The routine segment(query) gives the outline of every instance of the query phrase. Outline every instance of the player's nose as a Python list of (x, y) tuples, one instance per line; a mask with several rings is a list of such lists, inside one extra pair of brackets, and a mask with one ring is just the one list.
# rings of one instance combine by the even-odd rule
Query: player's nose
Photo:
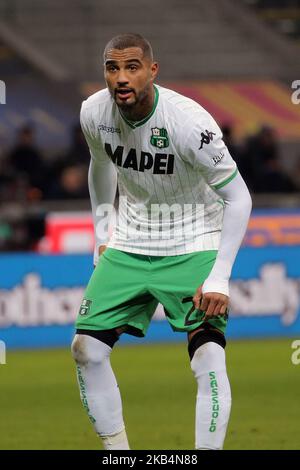
[(121, 71), (120, 71), (117, 78), (117, 83), (119, 87), (120, 87), (128, 85), (129, 82), (127, 77), (125, 73)]
[(125, 80), (118, 80), (117, 82), (117, 86), (120, 88), (124, 87), (128, 87), (129, 83), (129, 81), (124, 79)]

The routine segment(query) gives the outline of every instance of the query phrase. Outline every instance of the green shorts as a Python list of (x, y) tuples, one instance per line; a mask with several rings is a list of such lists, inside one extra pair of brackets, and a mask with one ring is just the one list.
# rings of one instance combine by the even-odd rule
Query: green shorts
[[(111, 248), (107, 248), (100, 258), (87, 286), (76, 323), (76, 329), (97, 330), (107, 330), (126, 326), (126, 332), (139, 337), (145, 336), (147, 330), (158, 303), (163, 305), (166, 317), (174, 331), (185, 332), (192, 331), (203, 323), (204, 311), (194, 309), (192, 299), (197, 288), (202, 284), (209, 274), (215, 261), (217, 250), (212, 250), (172, 256), (152, 256), (130, 253)], [(218, 316), (208, 321), (211, 325), (225, 333), (227, 321), (227, 316)]]

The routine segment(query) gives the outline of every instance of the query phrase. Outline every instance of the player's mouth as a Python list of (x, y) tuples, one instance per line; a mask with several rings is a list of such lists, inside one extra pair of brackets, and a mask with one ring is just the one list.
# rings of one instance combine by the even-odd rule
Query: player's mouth
[(134, 91), (133, 89), (127, 88), (117, 88), (116, 91), (116, 95), (120, 100), (125, 101), (133, 95)]

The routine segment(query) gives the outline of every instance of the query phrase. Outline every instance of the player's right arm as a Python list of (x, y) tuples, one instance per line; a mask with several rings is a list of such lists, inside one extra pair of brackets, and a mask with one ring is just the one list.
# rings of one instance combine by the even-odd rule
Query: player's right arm
[(114, 203), (117, 186), (117, 175), (116, 170), (112, 162), (106, 154), (104, 150), (95, 124), (92, 117), (92, 108), (87, 106), (84, 101), (81, 108), (80, 117), (81, 126), (87, 143), (89, 147), (91, 157), (88, 176), (88, 183), (92, 210), (95, 238), (94, 263), (96, 265), (100, 255), (105, 249), (109, 238), (108, 227), (109, 220), (114, 210)]

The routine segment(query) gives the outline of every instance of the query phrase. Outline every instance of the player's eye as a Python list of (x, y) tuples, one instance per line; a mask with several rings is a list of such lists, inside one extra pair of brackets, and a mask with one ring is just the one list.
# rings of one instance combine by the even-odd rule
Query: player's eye
[(136, 65), (132, 64), (130, 65), (128, 66), (130, 67), (128, 67), (130, 71), (134, 71), (137, 70), (138, 67)]
[(115, 72), (117, 69), (117, 67), (113, 65), (109, 65), (108, 67), (107, 65), (107, 71), (111, 72)]

